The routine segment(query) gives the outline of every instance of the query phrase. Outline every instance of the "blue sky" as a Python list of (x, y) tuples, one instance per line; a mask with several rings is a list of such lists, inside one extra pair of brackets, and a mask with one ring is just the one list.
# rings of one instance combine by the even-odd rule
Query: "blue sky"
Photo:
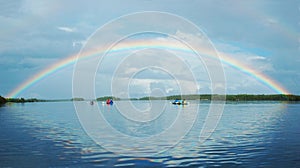
[[(60, 1), (14, 0), (14, 1), (0, 1), (0, 76), (0, 95), (6, 95), (27, 79), (51, 65), (67, 57), (78, 53), (83, 45), (94, 31), (109, 21), (133, 12), (152, 11), (170, 12), (189, 20), (202, 29), (219, 52), (225, 52), (233, 58), (250, 66), (269, 76), (294, 94), (300, 94), (300, 24), (300, 2), (296, 0), (282, 1), (262, 0), (242, 1), (181, 1), (131, 0), (126, 2), (113, 0), (109, 1)], [(51, 98), (72, 98), (72, 79), (73, 67), (70, 66), (49, 76), (22, 92), (19, 96), (26, 97)], [(252, 77), (226, 65), (224, 68), (227, 84), (226, 92), (234, 94), (239, 93), (258, 93), (271, 94), (275, 92)], [(158, 83), (154, 81), (153, 72), (146, 72), (142, 75), (144, 80), (138, 85), (131, 85), (132, 96), (141, 96), (151, 94), (151, 88), (170, 94), (177, 92), (170, 92), (172, 86)], [(99, 96), (108, 95), (110, 83), (105, 81), (102, 89), (97, 88)], [(209, 81), (204, 79), (202, 93), (209, 93)], [(167, 74), (158, 77), (167, 80)], [(124, 25), (130, 30), (132, 25)], [(98, 81), (104, 81), (100, 77)], [(132, 82), (136, 84), (137, 80)]]

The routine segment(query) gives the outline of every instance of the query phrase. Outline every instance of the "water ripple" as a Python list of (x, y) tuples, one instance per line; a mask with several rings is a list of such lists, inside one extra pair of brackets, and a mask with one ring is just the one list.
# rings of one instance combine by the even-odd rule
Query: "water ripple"
[[(203, 125), (209, 104), (201, 104), (200, 109), (200, 113), (193, 128), (190, 131), (178, 144), (169, 150), (150, 157), (129, 156), (119, 156), (101, 147), (93, 142), (86, 134), (80, 125), (73, 107), (72, 103), (37, 103), (33, 104), (15, 104), (0, 108), (0, 167), (18, 167), (21, 165), (25, 167), (30, 167), (34, 166), (43, 167), (89, 167), (93, 166), (98, 167), (207, 167), (217, 166), (228, 167), (300, 167), (300, 144), (299, 140), (300, 132), (300, 127), (298, 123), (300, 119), (300, 104), (263, 103), (243, 104), (226, 104), (224, 113), (218, 126), (211, 136), (202, 145), (198, 142), (200, 131)], [(127, 130), (136, 133), (143, 133), (143, 129), (133, 124)], [(114, 139), (114, 143), (118, 142), (116, 137), (108, 133), (100, 136)], [(159, 148), (158, 144), (152, 143), (144, 143), (149, 147), (154, 148)], [(157, 132), (158, 127), (149, 128), (146, 133)], [(167, 140), (163, 140), (159, 145), (163, 145), (167, 146)], [(118, 123), (113, 124), (117, 127), (123, 127)], [(188, 108), (193, 108), (196, 103), (194, 103)], [(110, 108), (110, 113), (113, 113), (114, 108)], [(106, 117), (117, 117), (111, 114)], [(178, 108), (169, 108), (173, 110), (178, 110)], [(115, 119), (111, 118), (111, 122)], [(148, 125), (143, 128), (148, 128)]]

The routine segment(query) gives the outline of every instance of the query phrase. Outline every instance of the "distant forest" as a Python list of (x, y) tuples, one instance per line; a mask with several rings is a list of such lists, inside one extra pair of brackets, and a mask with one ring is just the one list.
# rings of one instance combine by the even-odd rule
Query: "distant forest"
[(23, 98), (2, 98), (6, 101), (5, 102), (19, 103), (34, 102), (55, 102), (70, 101), (84, 101), (84, 99), (83, 98), (79, 98), (65, 99), (57, 99), (49, 100), (43, 99), (31, 98), (27, 99)]
[(0, 96), (0, 106), (6, 103), (7, 102), (6, 99)]
[(201, 95), (175, 95), (164, 97), (145, 97), (138, 99), (141, 100), (173, 100), (177, 99), (196, 100), (217, 100), (236, 101), (300, 101), (300, 96), (298, 95), (285, 95), (281, 94), (265, 95), (261, 94), (263, 95), (242, 94), (234, 95), (220, 95), (214, 94), (216, 95), (207, 94), (203, 94)]
[[(108, 99), (119, 100), (173, 100), (177, 99), (196, 100), (200, 100), (205, 101), (216, 100), (237, 101), (300, 101), (300, 95), (285, 95), (281, 94), (263, 95), (265, 94), (257, 95), (248, 94), (228, 95), (219, 95), (203, 94), (199, 95), (195, 94), (196, 95), (175, 95), (163, 97), (145, 97), (139, 98), (123, 99), (111, 96), (106, 96), (97, 98), (96, 101), (104, 101)], [(7, 102), (19, 103), (32, 102), (48, 102), (69, 101), (85, 101), (85, 99), (83, 98), (61, 99), (49, 100), (45, 100), (33, 98), (26, 99), (22, 98), (6, 98), (6, 99), (0, 96), (0, 105), (2, 105), (6, 103)]]
[(107, 99), (120, 100), (122, 99), (116, 97), (110, 96), (103, 96), (105, 97), (100, 97), (95, 100), (100, 101), (106, 101)]

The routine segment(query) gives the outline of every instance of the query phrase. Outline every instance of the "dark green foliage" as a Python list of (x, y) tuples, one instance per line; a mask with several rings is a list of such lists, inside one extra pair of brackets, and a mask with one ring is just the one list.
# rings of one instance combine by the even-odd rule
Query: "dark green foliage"
[(27, 99), (21, 98), (7, 98), (7, 100), (6, 98), (7, 102), (21, 103), (30, 102), (44, 102), (47, 100), (42, 100), (34, 98)]
[(119, 100), (121, 99), (116, 97), (110, 96), (103, 96), (105, 97), (100, 97), (95, 100), (100, 101), (106, 101), (108, 99)]
[(0, 97), (0, 105), (2, 105), (6, 103), (7, 102), (5, 98), (1, 96)]
[(141, 97), (143, 98), (139, 98), (138, 100), (166, 100), (166, 97)]
[(238, 95), (226, 95), (226, 100), (229, 101), (260, 101), (258, 100), (267, 101), (300, 101), (300, 96), (294, 95), (285, 95), (281, 94), (267, 95), (253, 95), (242, 94)]
[(145, 97), (138, 99), (141, 100), (166, 100), (164, 99), (171, 100), (179, 99), (194, 100), (212, 100), (235, 101), (300, 101), (300, 96), (296, 95), (285, 95), (281, 94), (267, 95), (250, 95), (246, 94), (232, 95), (218, 95), (216, 94), (212, 95), (208, 94), (205, 94), (201, 95), (175, 95), (164, 97)]
[(71, 101), (84, 101), (84, 98), (72, 98)]

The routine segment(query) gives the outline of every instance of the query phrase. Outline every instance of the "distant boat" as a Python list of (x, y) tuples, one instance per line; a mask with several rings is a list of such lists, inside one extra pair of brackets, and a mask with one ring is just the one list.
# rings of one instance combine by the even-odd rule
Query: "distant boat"
[(173, 101), (172, 104), (175, 105), (187, 105), (188, 103), (184, 100), (179, 100), (177, 99)]
[(188, 103), (186, 102), (182, 103), (180, 102), (172, 102), (173, 105), (188, 105)]
[(111, 99), (107, 99), (106, 102), (107, 105), (112, 105), (113, 104), (113, 100)]

